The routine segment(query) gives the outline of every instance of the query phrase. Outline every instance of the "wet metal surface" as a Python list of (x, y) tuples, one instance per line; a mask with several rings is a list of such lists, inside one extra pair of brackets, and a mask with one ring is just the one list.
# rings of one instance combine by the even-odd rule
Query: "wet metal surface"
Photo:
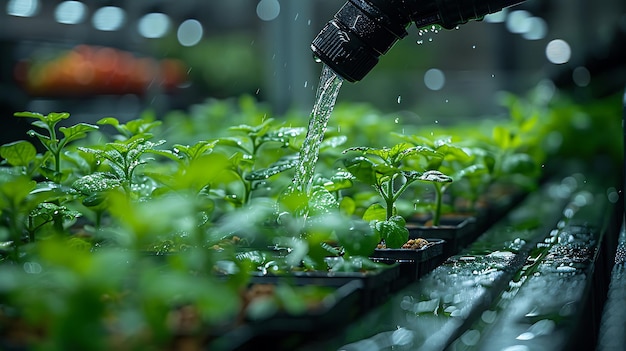
[(388, 302), (350, 326), (337, 337), (309, 345), (300, 350), (326, 349), (352, 351), (417, 350), (568, 350), (578, 330), (576, 323), (581, 320), (582, 310), (590, 291), (595, 260), (602, 237), (602, 225), (609, 206), (602, 190), (590, 188), (586, 181), (572, 187), (571, 180), (550, 184), (541, 190), (531, 194), (505, 218), (490, 228), (470, 246), (392, 297)]
[(615, 265), (612, 270), (611, 279), (603, 314), (599, 329), (598, 351), (623, 350), (626, 346), (626, 247), (626, 229), (623, 222), (618, 242), (619, 242), (615, 258)]

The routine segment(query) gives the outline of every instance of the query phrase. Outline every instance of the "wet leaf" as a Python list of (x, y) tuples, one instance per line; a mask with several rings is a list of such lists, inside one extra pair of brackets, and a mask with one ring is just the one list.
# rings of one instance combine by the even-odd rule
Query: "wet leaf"
[(323, 140), (320, 146), (320, 150), (323, 150), (329, 148), (336, 148), (346, 143), (348, 139), (347, 136), (341, 135), (339, 136), (334, 136)]
[(297, 155), (291, 156), (284, 157), (272, 164), (270, 167), (253, 171), (245, 176), (245, 179), (249, 181), (262, 180), (267, 179), (272, 176), (293, 168), (297, 165), (298, 161), (298, 156)]
[(388, 248), (399, 248), (407, 242), (409, 235), (408, 231), (405, 226), (405, 220), (400, 216), (392, 216), (389, 220), (381, 221), (374, 221), (374, 229), (380, 237), (385, 243)]
[(453, 180), (451, 177), (446, 175), (439, 171), (435, 170), (431, 170), (424, 172), (419, 178), (419, 180), (442, 183), (452, 182)]
[(59, 130), (65, 136), (64, 145), (72, 141), (83, 138), (87, 135), (88, 132), (94, 131), (100, 128), (97, 126), (84, 123), (79, 123), (69, 127), (60, 127)]
[(72, 185), (72, 187), (84, 194), (93, 194), (106, 191), (112, 189), (119, 187), (121, 185), (121, 181), (112, 174), (103, 172), (97, 172), (84, 176), (76, 180)]
[(375, 164), (369, 159), (363, 156), (360, 156), (352, 158), (344, 159), (344, 164), (347, 170), (357, 179), (361, 182), (374, 187), (377, 183), (377, 177), (375, 169)]

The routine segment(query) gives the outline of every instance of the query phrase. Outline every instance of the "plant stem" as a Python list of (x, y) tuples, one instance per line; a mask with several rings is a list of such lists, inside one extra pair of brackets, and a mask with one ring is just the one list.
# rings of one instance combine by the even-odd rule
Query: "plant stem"
[(441, 212), (442, 200), (442, 190), (440, 185), (436, 183), (434, 184), (435, 188), (435, 207), (433, 219), (433, 226), (438, 226), (440, 221)]
[(386, 204), (386, 219), (389, 220), (393, 215), (393, 211), (395, 200), (396, 200), (394, 195), (393, 188), (393, 178), (394, 180), (393, 176), (390, 181), (387, 184), (387, 191), (386, 196), (384, 196)]

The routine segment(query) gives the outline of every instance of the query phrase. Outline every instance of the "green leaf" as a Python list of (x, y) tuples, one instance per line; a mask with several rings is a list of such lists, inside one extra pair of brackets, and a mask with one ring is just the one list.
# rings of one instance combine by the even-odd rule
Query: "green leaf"
[(346, 215), (352, 215), (355, 213), (356, 209), (356, 202), (353, 198), (349, 197), (342, 197), (339, 203), (339, 208), (341, 212), (342, 213)]
[(346, 143), (348, 139), (348, 137), (344, 135), (339, 135), (341, 136), (334, 136), (323, 140), (321, 144), (320, 145), (320, 150), (323, 150), (331, 148), (336, 148)]
[(360, 156), (351, 158), (344, 159), (343, 163), (347, 170), (357, 179), (361, 182), (374, 187), (377, 183), (377, 177), (375, 169), (375, 164), (369, 159), (363, 156)]
[(133, 136), (139, 136), (143, 135), (145, 137), (150, 136), (149, 131), (163, 123), (160, 121), (151, 121), (141, 118), (142, 119), (137, 119), (129, 121), (124, 125), (126, 130)]
[(394, 248), (392, 249), (400, 248), (408, 241), (409, 233), (405, 226), (405, 220), (400, 216), (392, 216), (389, 220), (381, 221), (374, 221), (373, 224), (374, 229), (385, 243), (388, 248)]
[(250, 151), (246, 149), (246, 142), (243, 138), (239, 137), (224, 137), (222, 138), (216, 139), (217, 143), (221, 145), (238, 148), (250, 153)]
[(291, 128), (283, 127), (285, 128), (280, 128), (274, 131), (269, 131), (260, 138), (259, 143), (269, 142), (267, 141), (279, 142), (285, 146), (289, 146), (291, 139), (292, 139), (300, 135), (307, 130), (304, 128)]
[(180, 155), (170, 150), (159, 150), (151, 149), (145, 151), (150, 154), (162, 156), (170, 159), (178, 161), (182, 158)]
[(402, 171), (402, 174), (404, 178), (405, 178), (407, 183), (411, 183), (419, 179), (423, 176), (423, 173), (415, 171)]
[(79, 123), (69, 127), (59, 127), (59, 131), (64, 134), (65, 138), (64, 144), (66, 144), (72, 141), (85, 137), (87, 132), (91, 132), (100, 128), (97, 126), (84, 123)]
[(39, 113), (25, 111), (23, 112), (18, 112), (14, 113), (14, 116), (19, 117), (35, 118), (40, 120), (44, 120), (46, 117), (43, 115)]
[(269, 129), (271, 124), (275, 120), (271, 118), (267, 118), (264, 122), (256, 126), (252, 126), (243, 124), (237, 126), (233, 126), (228, 129), (231, 131), (242, 132), (249, 135), (260, 136), (265, 134)]
[(383, 206), (378, 203), (374, 203), (367, 208), (362, 217), (364, 221), (384, 221), (386, 218), (386, 210)]
[(327, 180), (323, 185), (328, 191), (332, 192), (336, 192), (342, 190), (351, 188), (353, 185), (353, 181), (355, 178), (351, 173), (347, 172), (338, 172), (329, 179), (331, 180)]
[(439, 171), (435, 170), (431, 170), (424, 172), (419, 178), (419, 180), (432, 182), (441, 183), (446, 183), (451, 182), (454, 180), (449, 176), (448, 176)]
[(511, 147), (513, 137), (511, 133), (508, 129), (503, 126), (496, 126), (493, 130), (493, 139), (496, 145), (501, 149), (505, 150)]
[(21, 117), (34, 118), (44, 123), (45, 126), (41, 128), (48, 128), (48, 126), (52, 126), (62, 120), (69, 118), (70, 114), (66, 112), (57, 113), (55, 112), (50, 113), (47, 115), (43, 115), (43, 114), (25, 111), (26, 112), (18, 112), (14, 113), (14, 116)]
[(346, 230), (339, 230), (336, 232), (336, 236), (339, 243), (344, 249), (349, 256), (362, 256), (367, 257), (372, 254), (381, 240), (378, 232), (376, 231), (365, 222), (355, 222)]
[(70, 114), (66, 112), (56, 113), (58, 112), (50, 112), (45, 118), (45, 120), (49, 123), (53, 125), (57, 123), (70, 117)]
[(35, 159), (37, 153), (36, 149), (33, 144), (27, 141), (22, 140), (0, 146), (0, 157), (6, 159), (9, 164), (13, 166), (26, 166)]
[(293, 168), (298, 164), (298, 158), (297, 154), (292, 156), (287, 156), (280, 159), (271, 165), (267, 168), (256, 170), (246, 175), (245, 179), (249, 181), (260, 180), (264, 180), (269, 178), (272, 176)]
[(311, 190), (311, 195), (308, 206), (309, 214), (313, 215), (317, 215), (327, 213), (333, 210), (338, 209), (339, 205), (335, 197), (329, 192), (325, 188), (318, 186), (314, 186)]
[(417, 156), (422, 156), (428, 158), (443, 158), (442, 154), (428, 147), (424, 146), (413, 146), (415, 147), (404, 148), (399, 150), (397, 154), (398, 155), (394, 155), (394, 162), (397, 163), (407, 158)]
[(181, 154), (188, 159), (191, 160), (195, 159), (203, 155), (211, 153), (219, 140), (207, 141), (202, 140), (191, 146), (189, 146), (178, 144), (174, 144), (174, 152)]
[(118, 127), (120, 124), (119, 120), (113, 117), (104, 117), (97, 121), (96, 123), (100, 125), (112, 125), (110, 126)]
[(3, 175), (0, 179), (0, 208), (13, 207), (18, 207), (21, 202), (26, 199), (26, 198), (35, 187), (37, 183), (26, 176), (9, 177), (3, 174)]
[(86, 197), (82, 200), (82, 204), (88, 207), (95, 207), (101, 205), (106, 199), (106, 195), (102, 193), (95, 193), (97, 194), (93, 194)]
[(30, 212), (30, 217), (36, 217), (53, 218), (59, 216), (71, 220), (77, 218), (81, 216), (80, 212), (69, 209), (67, 207), (48, 202), (44, 202), (39, 204), (38, 204), (37, 208)]
[(121, 185), (121, 181), (112, 174), (103, 172), (97, 172), (90, 174), (86, 175), (76, 180), (72, 185), (73, 188), (81, 192), (81, 193), (89, 195), (102, 192), (119, 187)]
[(45, 121), (39, 120), (32, 122), (31, 125), (41, 128), (46, 130), (51, 131), (51, 128)]

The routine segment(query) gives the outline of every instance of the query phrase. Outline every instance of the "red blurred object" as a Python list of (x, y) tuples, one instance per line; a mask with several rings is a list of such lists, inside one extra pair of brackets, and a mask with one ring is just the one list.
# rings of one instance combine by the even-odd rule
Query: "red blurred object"
[(186, 81), (186, 70), (184, 65), (180, 60), (172, 59), (164, 59), (160, 61), (150, 58), (139, 58), (128, 52), (108, 47), (103, 47), (84, 45), (80, 45), (52, 60), (40, 61), (33, 59), (24, 60), (17, 63), (14, 70), (16, 80), (29, 94), (37, 96), (85, 96), (103, 94), (144, 94), (153, 84), (157, 84), (162, 91), (171, 92)]

